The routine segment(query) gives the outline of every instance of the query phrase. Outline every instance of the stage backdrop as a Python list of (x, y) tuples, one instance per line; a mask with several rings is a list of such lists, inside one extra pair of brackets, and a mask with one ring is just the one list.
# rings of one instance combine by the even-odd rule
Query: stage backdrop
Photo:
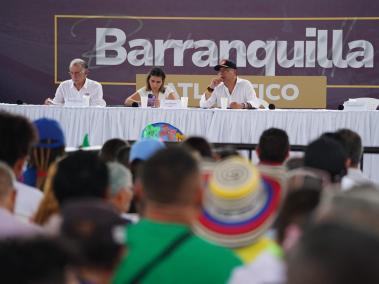
[(89, 77), (103, 84), (105, 98), (108, 104), (120, 104), (143, 83), (144, 75), (154, 66), (162, 67), (168, 75), (167, 81), (179, 95), (189, 96), (191, 105), (196, 105), (200, 95), (215, 74), (213, 68), (222, 58), (230, 58), (236, 61), (239, 74), (252, 82), (259, 97), (285, 108), (335, 108), (349, 98), (360, 97), (379, 97), (379, 32), (379, 2), (370, 0), (322, 1), (311, 0), (263, 1), (257, 0), (227, 1), (162, 1), (154, 3), (150, 1), (70, 1), (29, 1), (14, 0), (5, 2), (0, 12), (0, 102), (14, 103), (18, 100), (32, 104), (42, 103), (46, 97), (53, 96), (58, 83), (69, 78), (68, 67), (70, 60), (80, 57), (88, 61), (90, 70)]

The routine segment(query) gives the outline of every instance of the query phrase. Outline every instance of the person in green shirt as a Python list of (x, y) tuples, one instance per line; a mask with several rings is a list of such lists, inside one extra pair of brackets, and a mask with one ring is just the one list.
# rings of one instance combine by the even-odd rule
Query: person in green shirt
[(227, 283), (234, 268), (242, 265), (241, 260), (230, 250), (205, 241), (191, 232), (191, 226), (200, 213), (202, 186), (199, 169), (196, 160), (183, 148), (171, 147), (160, 151), (146, 162), (140, 175), (141, 180), (140, 187), (136, 187), (136, 194), (140, 195), (144, 203), (143, 219), (138, 223), (127, 228), (127, 238), (128, 254), (124, 256), (117, 270), (113, 280), (113, 284), (138, 283), (162, 283), (166, 284), (175, 283)]

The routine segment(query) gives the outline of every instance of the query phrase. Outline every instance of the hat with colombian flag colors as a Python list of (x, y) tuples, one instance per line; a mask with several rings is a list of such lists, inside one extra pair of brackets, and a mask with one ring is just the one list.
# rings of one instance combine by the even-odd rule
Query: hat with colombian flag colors
[(204, 193), (202, 213), (194, 226), (195, 232), (206, 239), (231, 248), (243, 247), (251, 244), (265, 232), (272, 224), (279, 208), (282, 198), (282, 194), (279, 182), (268, 177), (261, 176), (257, 168), (248, 161), (242, 158), (233, 157), (224, 160), (217, 164), (207, 187)]

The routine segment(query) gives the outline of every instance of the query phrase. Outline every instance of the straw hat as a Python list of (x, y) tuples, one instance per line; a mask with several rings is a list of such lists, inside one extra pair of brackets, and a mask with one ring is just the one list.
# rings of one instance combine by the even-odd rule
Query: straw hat
[(267, 177), (261, 176), (257, 168), (253, 166), (250, 162), (244, 159), (236, 157), (232, 157), (221, 162), (215, 167), (214, 172), (205, 191), (204, 196), (202, 213), (194, 227), (195, 232), (199, 235), (209, 240), (228, 247), (242, 247), (251, 244), (265, 232), (270, 227), (274, 220), (282, 198), (282, 194), (279, 182), (271, 178)]

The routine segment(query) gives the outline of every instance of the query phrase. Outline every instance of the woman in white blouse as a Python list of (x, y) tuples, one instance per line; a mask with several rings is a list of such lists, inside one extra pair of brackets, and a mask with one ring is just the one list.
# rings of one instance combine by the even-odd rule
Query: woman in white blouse
[(164, 85), (165, 80), (166, 76), (163, 70), (155, 66), (149, 73), (146, 80), (146, 86), (138, 90), (126, 99), (124, 103), (127, 106), (139, 106), (141, 101), (141, 97), (148, 96), (148, 106), (159, 107), (160, 101), (164, 99), (173, 100), (178, 98), (174, 91), (170, 88)]

